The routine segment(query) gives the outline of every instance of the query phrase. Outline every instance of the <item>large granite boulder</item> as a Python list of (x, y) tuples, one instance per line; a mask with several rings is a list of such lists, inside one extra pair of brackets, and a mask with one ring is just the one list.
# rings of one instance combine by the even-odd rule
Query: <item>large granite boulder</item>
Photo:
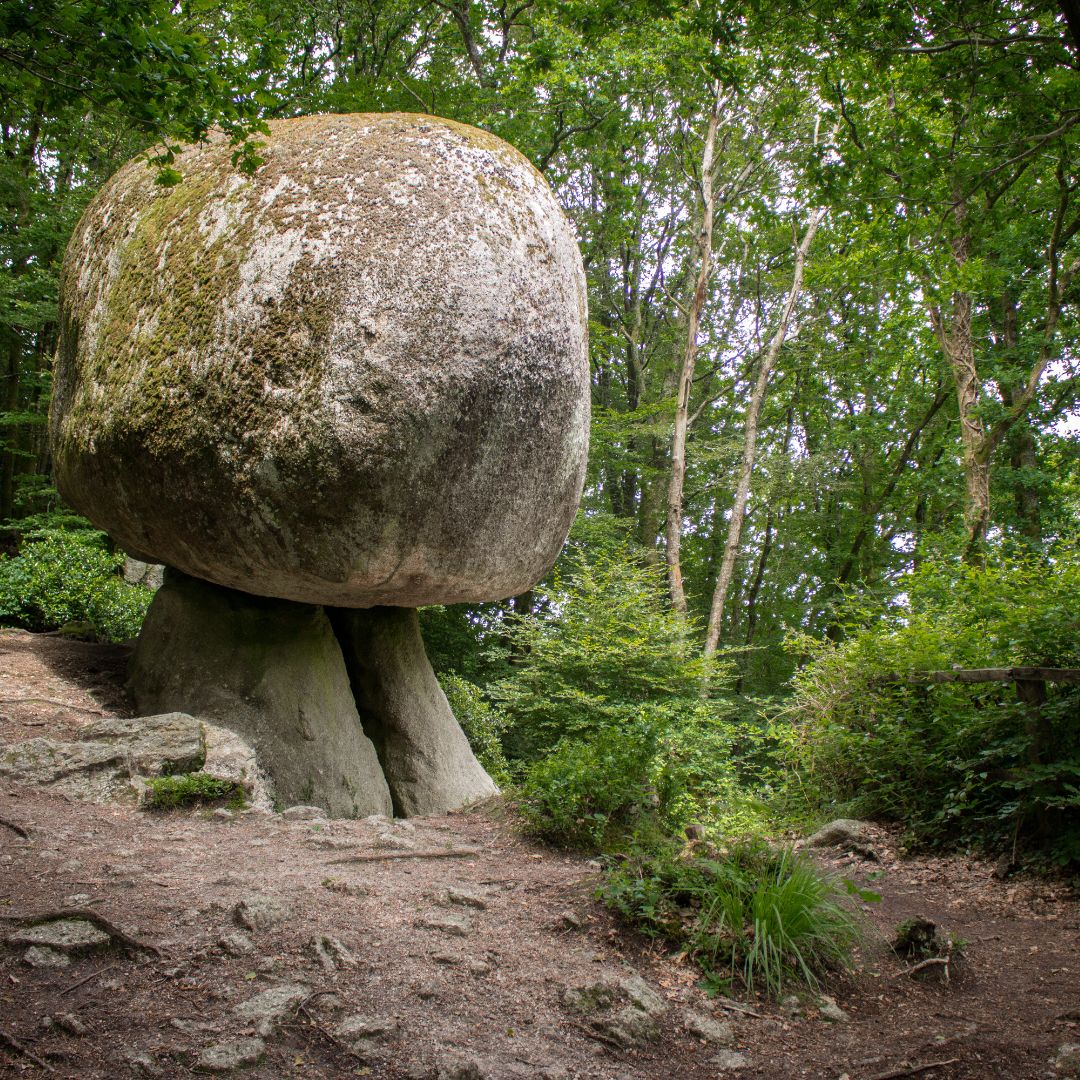
[(589, 392), (584, 275), (572, 229), (540, 174), (511, 146), (475, 128), (420, 114), (314, 116), (271, 122), (262, 167), (250, 178), (236, 173), (227, 140), (187, 150), (178, 157), (183, 183), (164, 189), (140, 160), (123, 167), (90, 205), (70, 242), (62, 278), (61, 329), (51, 423), (57, 483), (65, 499), (134, 555), (243, 592), (340, 607), (402, 606), (499, 599), (527, 590), (553, 564), (577, 506), (586, 460)]

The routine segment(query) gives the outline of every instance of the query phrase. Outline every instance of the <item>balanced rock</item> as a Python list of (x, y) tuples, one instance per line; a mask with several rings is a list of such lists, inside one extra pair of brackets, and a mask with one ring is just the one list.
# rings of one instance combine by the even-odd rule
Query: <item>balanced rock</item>
[(584, 273), (572, 229), (541, 175), (511, 146), (478, 129), (421, 114), (312, 116), (271, 122), (260, 169), (250, 178), (236, 173), (227, 139), (186, 150), (178, 158), (184, 182), (164, 189), (138, 159), (114, 176), (84, 214), (69, 247), (63, 273), (61, 330), (51, 424), (57, 483), (65, 498), (131, 554), (243, 592), (340, 607), (401, 606), (502, 599), (530, 588), (554, 562), (577, 507), (586, 463), (589, 394)]
[(584, 274), (572, 229), (542, 177), (515, 149), (478, 129), (424, 115), (309, 116), (272, 123), (254, 176), (237, 174), (228, 143), (218, 139), (180, 154), (183, 183), (165, 190), (141, 161), (122, 168), (88, 207), (69, 245), (62, 276), (61, 327), (50, 425), (58, 485), (67, 499), (134, 557), (169, 566), (140, 636), (131, 671), (132, 694), (144, 712), (182, 711), (234, 730), (254, 746), (280, 803), (314, 804), (333, 816), (440, 814), (497, 791), (473, 754), (426, 659), (415, 608), (425, 604), (502, 599), (530, 589), (554, 562), (578, 505), (586, 461), (590, 387)]

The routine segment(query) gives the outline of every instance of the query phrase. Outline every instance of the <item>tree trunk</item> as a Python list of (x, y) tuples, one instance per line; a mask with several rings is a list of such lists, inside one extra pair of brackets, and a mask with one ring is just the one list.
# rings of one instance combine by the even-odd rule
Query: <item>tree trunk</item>
[(725, 605), (740, 547), (743, 521), (749, 494), (750, 482), (755, 459), (759, 419), (770, 374), (786, 338), (797, 302), (802, 291), (807, 252), (826, 211), (817, 208), (812, 213), (802, 240), (797, 246), (792, 282), (783, 307), (779, 324), (760, 363), (757, 378), (746, 413), (743, 452), (738, 483), (729, 521), (728, 534), (722, 563), (713, 595), (705, 644), (705, 656), (715, 654), (719, 640)]
[(686, 614), (687, 606), (681, 566), (681, 540), (687, 435), (689, 424), (689, 405), (698, 348), (698, 334), (711, 268), (714, 205), (713, 182), (713, 162), (721, 101), (721, 88), (718, 81), (713, 88), (713, 98), (701, 162), (702, 220), (699, 242), (700, 261), (696, 285), (687, 318), (687, 338), (678, 386), (667, 499), (666, 538), (666, 557), (669, 587), (673, 606), (678, 613)]

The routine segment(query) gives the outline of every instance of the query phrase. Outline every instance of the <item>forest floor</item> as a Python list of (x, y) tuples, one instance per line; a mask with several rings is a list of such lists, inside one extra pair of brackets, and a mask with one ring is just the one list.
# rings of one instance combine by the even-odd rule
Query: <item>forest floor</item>
[[(848, 1018), (827, 1021), (808, 992), (797, 1014), (755, 997), (737, 1008), (698, 989), (693, 968), (653, 943), (625, 934), (594, 898), (598, 865), (523, 840), (499, 802), (467, 812), (405, 823), (290, 820), (269, 813), (143, 812), (133, 806), (79, 802), (54, 790), (0, 783), (0, 1076), (184, 1077), (237, 1060), (237, 1078), (354, 1077), (465, 1080), (575, 1077), (619, 1080), (720, 1077), (975, 1080), (1055, 1076), (1051, 1061), (1062, 1044), (1080, 1042), (1080, 901), (1062, 885), (1037, 880), (995, 881), (989, 863), (963, 857), (904, 857), (893, 833), (874, 831), (875, 862), (837, 852), (823, 863), (883, 895), (882, 903), (866, 906), (867, 936), (854, 972), (826, 986)], [(0, 743), (77, 735), (79, 727), (102, 715), (126, 715), (124, 648), (0, 631)], [(30, 966), (25, 947), (2, 943), (28, 917), (74, 908), (91, 911), (151, 949), (126, 948), (118, 938), (59, 967)], [(565, 1005), (567, 991), (625, 979), (632, 970), (657, 992), (659, 1037), (633, 1048)], [(965, 944), (945, 983), (940, 966), (913, 977), (888, 944), (899, 921), (922, 914)], [(714, 1018), (719, 1043), (695, 1036), (693, 1014)]]

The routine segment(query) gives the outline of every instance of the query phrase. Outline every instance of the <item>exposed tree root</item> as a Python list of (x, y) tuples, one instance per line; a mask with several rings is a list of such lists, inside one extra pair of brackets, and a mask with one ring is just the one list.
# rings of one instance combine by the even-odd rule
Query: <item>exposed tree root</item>
[(37, 1056), (17, 1040), (0, 1028), (0, 1044), (12, 1052), (24, 1057), (47, 1072), (54, 1073), (55, 1069), (45, 1061)]
[(333, 865), (353, 863), (362, 863), (387, 860), (404, 859), (468, 858), (482, 855), (479, 850), (464, 848), (452, 848), (417, 851), (393, 851), (359, 854), (330, 860), (327, 865)]
[(0, 919), (28, 926), (46, 923), (64, 919), (80, 919), (91, 923), (106, 933), (116, 942), (132, 950), (145, 951), (160, 957), (164, 954), (158, 947), (132, 937), (103, 915), (89, 908), (65, 908), (33, 915), (0, 913)]

